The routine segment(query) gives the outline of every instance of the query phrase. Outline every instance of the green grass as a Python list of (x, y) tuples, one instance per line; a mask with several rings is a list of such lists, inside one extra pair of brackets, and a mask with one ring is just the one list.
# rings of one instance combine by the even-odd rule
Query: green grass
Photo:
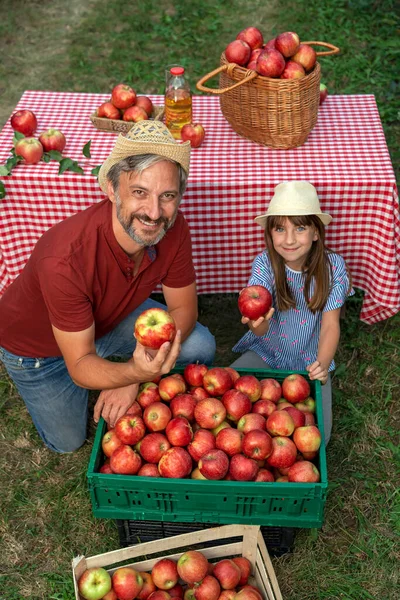
[[(98, 0), (54, 2), (3, 0), (0, 27), (0, 96), (0, 124), (5, 122), (25, 89), (47, 89), (106, 93), (119, 81), (131, 82), (141, 93), (163, 92), (164, 65), (180, 61), (187, 67), (192, 83), (219, 65), (219, 53), (244, 25), (260, 26), (266, 38), (284, 30), (296, 30), (301, 38), (331, 42), (341, 48), (341, 55), (321, 59), (323, 78), (331, 93), (375, 93), (392, 159), (398, 174), (399, 154), (399, 80), (395, 68), (399, 55), (399, 19), (394, 1), (338, 0), (288, 0), (283, 4), (255, 1), (226, 3), (219, 0), (132, 3)], [(334, 430), (327, 454), (330, 486), (324, 527), (320, 530), (302, 530), (297, 534), (294, 552), (273, 560), (284, 600), (396, 600), (399, 596), (400, 523), (399, 472), (400, 315), (370, 327), (358, 320), (361, 293), (348, 302), (334, 380)], [(44, 448), (15, 389), (0, 366), (0, 486), (0, 536), (3, 542), (0, 560), (0, 600), (45, 599), (70, 600), (73, 596), (70, 560), (80, 554), (91, 556), (119, 547), (115, 522), (93, 518), (85, 475), (95, 430), (92, 423), (87, 444), (73, 455), (54, 455)], [(200, 320), (211, 328), (218, 340), (217, 365), (228, 365), (235, 356), (230, 349), (242, 332), (235, 295), (200, 296)]]

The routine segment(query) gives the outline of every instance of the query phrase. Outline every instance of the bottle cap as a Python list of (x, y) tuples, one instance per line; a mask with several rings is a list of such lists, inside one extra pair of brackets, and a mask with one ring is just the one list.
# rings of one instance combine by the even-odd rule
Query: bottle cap
[(184, 72), (185, 71), (183, 67), (173, 67), (170, 69), (170, 73), (173, 75), (182, 75)]

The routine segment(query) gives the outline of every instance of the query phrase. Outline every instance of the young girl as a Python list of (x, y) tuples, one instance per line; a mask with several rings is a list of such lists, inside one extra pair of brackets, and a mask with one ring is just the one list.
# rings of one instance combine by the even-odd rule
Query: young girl
[(291, 181), (277, 185), (266, 214), (256, 217), (255, 221), (265, 229), (266, 249), (254, 259), (249, 285), (264, 285), (273, 296), (273, 308), (264, 316), (253, 322), (243, 316), (242, 323), (247, 323), (250, 329), (234, 347), (233, 352), (245, 353), (230, 366), (234, 367), (308, 371), (310, 380), (321, 380), (326, 445), (330, 439), (332, 424), (332, 406), (331, 385), (329, 372), (335, 368), (334, 357), (340, 337), (340, 310), (347, 296), (354, 294), (345, 262), (341, 256), (330, 251), (325, 245), (325, 228), (332, 220), (332, 216), (321, 212), (318, 196), (313, 185), (305, 181)]

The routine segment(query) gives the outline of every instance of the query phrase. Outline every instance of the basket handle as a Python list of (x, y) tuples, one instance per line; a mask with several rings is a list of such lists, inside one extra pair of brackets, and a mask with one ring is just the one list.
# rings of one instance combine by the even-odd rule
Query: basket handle
[(228, 75), (230, 75), (235, 67), (237, 67), (236, 63), (228, 63), (230, 64), (223, 65), (202, 77), (196, 84), (196, 88), (201, 91), (220, 95), (246, 83), (258, 76), (257, 72), (252, 70), (248, 70), (246, 76), (240, 81), (228, 87), (221, 89), (216, 89), (205, 87), (203, 84), (216, 75), (224, 71), (228, 71)]
[(317, 56), (321, 56), (334, 55), (339, 53), (340, 49), (337, 47), (331, 44), (325, 42), (317, 41), (304, 41), (306, 42), (302, 42), (302, 44), (311, 45), (317, 45), (326, 47), (330, 49), (331, 50), (325, 51), (316, 52)]

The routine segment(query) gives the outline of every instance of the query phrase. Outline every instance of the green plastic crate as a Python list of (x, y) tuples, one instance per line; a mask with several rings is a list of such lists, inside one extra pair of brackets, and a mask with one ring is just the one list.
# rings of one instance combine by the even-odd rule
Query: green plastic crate
[[(242, 524), (307, 528), (322, 527), (328, 485), (325, 447), (322, 443), (316, 463), (321, 475), (321, 481), (316, 483), (239, 482), (235, 481), (210, 481), (187, 479), (171, 479), (103, 474), (97, 472), (104, 460), (101, 444), (102, 438), (106, 430), (106, 422), (101, 419), (98, 426), (90, 459), (87, 474), (92, 505), (94, 516), (102, 518), (164, 521), (173, 522), (190, 522), (228, 524)], [(321, 387), (320, 381), (309, 381), (312, 395), (316, 402), (316, 420), (324, 440)], [(236, 369), (242, 374), (253, 374), (259, 379), (272, 377), (281, 382), (288, 375), (295, 371), (278, 371), (258, 369)], [(308, 379), (307, 372), (299, 372), (304, 376)], [(175, 372), (183, 372), (183, 369), (175, 369)]]

